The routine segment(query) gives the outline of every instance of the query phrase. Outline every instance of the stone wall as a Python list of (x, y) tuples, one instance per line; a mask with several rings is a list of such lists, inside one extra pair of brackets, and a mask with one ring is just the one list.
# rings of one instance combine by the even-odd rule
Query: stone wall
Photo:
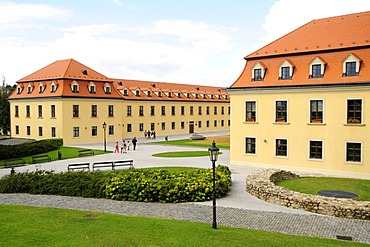
[(280, 205), (297, 209), (300, 209), (316, 213), (332, 216), (359, 219), (370, 220), (370, 202), (363, 202), (350, 199), (340, 199), (314, 195), (310, 195), (292, 191), (276, 185), (275, 182), (299, 177), (300, 176), (287, 171), (276, 169), (268, 169), (266, 170), (261, 170), (247, 177), (246, 181), (247, 185), (247, 192), (259, 198), (268, 202)]

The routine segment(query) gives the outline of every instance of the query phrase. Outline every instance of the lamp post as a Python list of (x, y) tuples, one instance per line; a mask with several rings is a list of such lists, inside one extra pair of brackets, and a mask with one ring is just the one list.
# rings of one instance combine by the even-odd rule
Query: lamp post
[(103, 124), (104, 134), (104, 152), (106, 152), (106, 129), (107, 125), (105, 121)]
[(213, 141), (212, 145), (208, 150), (211, 163), (212, 161), (213, 177), (213, 218), (212, 225), (213, 229), (217, 229), (216, 216), (216, 183), (215, 168), (215, 164), (218, 158), (219, 148), (216, 147), (216, 145), (215, 141)]

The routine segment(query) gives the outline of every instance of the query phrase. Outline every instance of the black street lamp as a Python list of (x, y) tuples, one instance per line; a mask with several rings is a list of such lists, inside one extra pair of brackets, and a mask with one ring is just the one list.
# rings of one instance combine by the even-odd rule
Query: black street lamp
[(213, 220), (212, 225), (213, 229), (217, 229), (216, 216), (216, 183), (215, 168), (215, 164), (218, 158), (219, 150), (220, 149), (216, 147), (216, 145), (215, 141), (213, 141), (212, 145), (208, 150), (211, 163), (212, 161), (213, 177)]
[(104, 152), (106, 152), (106, 129), (107, 125), (105, 121), (103, 124), (104, 134)]

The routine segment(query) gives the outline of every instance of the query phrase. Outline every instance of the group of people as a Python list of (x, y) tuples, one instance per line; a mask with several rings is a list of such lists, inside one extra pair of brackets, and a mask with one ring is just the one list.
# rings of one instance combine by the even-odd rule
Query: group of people
[(128, 141), (126, 142), (124, 139), (122, 140), (120, 152), (119, 149), (119, 145), (118, 140), (116, 143), (114, 153), (126, 153), (128, 149), (129, 151), (132, 143), (133, 150), (137, 150), (136, 149), (137, 140), (135, 136), (131, 141), (132, 142)]
[(144, 131), (145, 140), (146, 139), (156, 139), (156, 133), (153, 129), (153, 131), (147, 130), (149, 131)]

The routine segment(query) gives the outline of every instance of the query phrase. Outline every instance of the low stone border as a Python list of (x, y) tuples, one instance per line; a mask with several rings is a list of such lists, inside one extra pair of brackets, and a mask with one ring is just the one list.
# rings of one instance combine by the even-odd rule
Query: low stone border
[(316, 213), (332, 216), (366, 220), (370, 220), (370, 202), (363, 202), (350, 199), (345, 199), (331, 198), (322, 196), (310, 195), (297, 192), (275, 185), (276, 182), (299, 177), (300, 176), (287, 171), (276, 169), (269, 169), (265, 170), (260, 170), (253, 174), (248, 176), (246, 180), (246, 191), (262, 200), (272, 203), (297, 209), (300, 209)]

